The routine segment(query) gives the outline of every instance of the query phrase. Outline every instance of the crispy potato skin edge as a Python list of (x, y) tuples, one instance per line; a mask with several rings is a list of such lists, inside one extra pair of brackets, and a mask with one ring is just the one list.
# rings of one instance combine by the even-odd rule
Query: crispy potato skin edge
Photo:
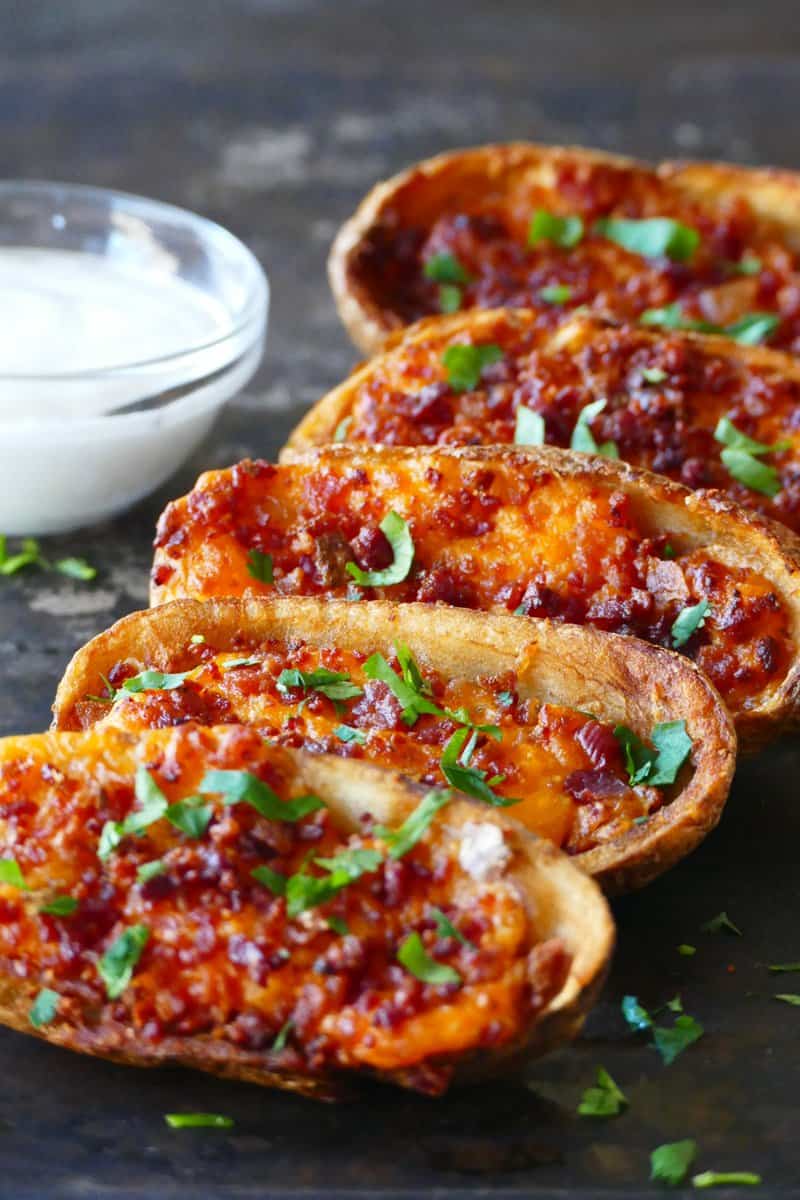
[(452, 196), (472, 190), (502, 189), (504, 174), (511, 170), (579, 162), (654, 169), (657, 177), (694, 198), (714, 201), (732, 193), (744, 196), (759, 216), (780, 224), (789, 243), (800, 248), (800, 176), (793, 172), (769, 168), (748, 168), (720, 162), (666, 162), (654, 167), (640, 160), (577, 146), (553, 146), (531, 143), (499, 143), (447, 152), (417, 163), (372, 188), (336, 235), (328, 260), (328, 277), (340, 317), (355, 345), (367, 355), (380, 349), (388, 335), (401, 326), (397, 318), (378, 303), (354, 273), (353, 262), (366, 236), (386, 210), (401, 198), (411, 197), (429, 213), (440, 211)]
[(125, 617), (76, 653), (67, 669), (54, 701), (54, 729), (77, 729), (74, 705), (116, 661), (129, 657), (161, 670), (169, 664), (173, 646), (184, 646), (193, 633), (203, 633), (213, 645), (223, 647), (241, 633), (253, 639), (298, 637), (310, 642), (366, 651), (390, 649), (397, 637), (411, 645), (424, 668), (467, 679), (515, 668), (524, 695), (592, 710), (602, 719), (625, 723), (645, 737), (659, 721), (685, 719), (694, 744), (694, 773), (677, 796), (646, 824), (573, 859), (610, 894), (643, 886), (694, 849), (720, 819), (735, 767), (736, 737), (730, 717), (712, 684), (687, 659), (640, 641), (583, 627), (508, 615), (479, 613), (436, 605), (376, 601), (357, 606), (344, 601), (277, 597), (197, 601), (181, 600)]
[[(456, 828), (473, 819), (498, 824), (514, 854), (502, 877), (512, 882), (535, 922), (538, 941), (560, 936), (574, 959), (563, 989), (514, 1042), (495, 1050), (479, 1049), (456, 1060), (455, 1082), (521, 1069), (525, 1062), (576, 1036), (606, 977), (614, 945), (614, 927), (608, 905), (595, 883), (550, 845), (532, 836), (508, 815), (459, 798), (448, 807), (448, 825)], [(34, 1029), (27, 1016), (39, 986), (5, 974), (0, 977), (0, 1022), (16, 1030), (32, 1034), (61, 1047), (140, 1067), (181, 1065), (223, 1076), (300, 1093), (318, 1099), (332, 1100), (358, 1078), (358, 1072), (319, 1076), (266, 1068), (263, 1054), (230, 1047), (211, 1037), (170, 1037), (156, 1047), (139, 1046), (132, 1031), (121, 1026), (94, 1032), (54, 1021), (48, 1028)], [(399, 824), (416, 805), (425, 790), (397, 775), (363, 763), (287, 750), (295, 765), (295, 781), (300, 789), (323, 794), (343, 828), (356, 828), (359, 814), (371, 810), (378, 820)], [(81, 741), (87, 734), (50, 733), (23, 738), (8, 738), (0, 742), (0, 758), (26, 753), (26, 746), (63, 763), (80, 752)], [(137, 738), (119, 731), (107, 731), (112, 755), (115, 744), (129, 753)], [(409, 1085), (404, 1071), (376, 1073), (374, 1077), (402, 1086)]]

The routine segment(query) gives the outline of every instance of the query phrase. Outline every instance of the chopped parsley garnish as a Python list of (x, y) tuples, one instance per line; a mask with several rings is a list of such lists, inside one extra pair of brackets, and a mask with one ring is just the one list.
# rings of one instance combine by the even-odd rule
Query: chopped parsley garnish
[(167, 813), (168, 801), (145, 766), (141, 765), (137, 769), (135, 779), (135, 793), (139, 807), (131, 811), (122, 822), (107, 821), (102, 830), (97, 852), (101, 860), (108, 858), (126, 836), (142, 834), (151, 825), (162, 818)]
[(677, 946), (677, 950), (680, 955), (686, 957), (693, 957), (696, 953), (696, 947), (690, 944), (682, 943)]
[(285, 692), (294, 689), (317, 692), (334, 702), (337, 712), (342, 712), (342, 701), (360, 697), (363, 693), (363, 689), (351, 681), (349, 674), (332, 671), (326, 668), (319, 668), (308, 673), (297, 669), (284, 669), (277, 678), (277, 686), (280, 691)]
[(28, 1014), (31, 1025), (38, 1028), (53, 1021), (57, 1012), (60, 1000), (59, 993), (49, 988), (43, 988), (38, 993)]
[(21, 550), (15, 554), (8, 555), (6, 535), (0, 535), (0, 575), (11, 576), (31, 565), (43, 570), (54, 570), (70, 578), (84, 582), (92, 581), (97, 576), (97, 570), (83, 559), (76, 557), (69, 557), (52, 562), (42, 554), (38, 541), (32, 538), (23, 538)]
[(545, 422), (543, 416), (524, 405), (517, 407), (514, 437), (514, 444), (531, 445), (543, 445), (545, 441)]
[(455, 256), (450, 253), (444, 252), (435, 254), (426, 260), (423, 267), (423, 272), (426, 278), (441, 284), (468, 284), (471, 280), (469, 274)]
[(611, 440), (598, 444), (593, 435), (590, 427), (591, 423), (606, 406), (606, 398), (601, 398), (585, 406), (579, 413), (570, 441), (570, 448), (576, 451), (597, 454), (610, 459), (619, 459), (619, 454), (616, 444)]
[(618, 1115), (628, 1104), (627, 1098), (610, 1075), (603, 1067), (597, 1069), (597, 1084), (586, 1089), (577, 1110), (580, 1116), (606, 1118)]
[(725, 447), (721, 453), (721, 459), (732, 477), (754, 491), (773, 497), (781, 490), (781, 481), (778, 471), (772, 466), (761, 461), (764, 455), (783, 451), (790, 447), (790, 441), (780, 441), (771, 445), (759, 442), (749, 437), (736, 428), (728, 417), (721, 417), (713, 435)]
[(704, 627), (706, 618), (710, 612), (710, 604), (704, 597), (698, 603), (685, 607), (678, 615), (672, 625), (671, 629), (672, 647), (676, 649), (686, 644), (696, 631)]
[(98, 971), (105, 985), (108, 998), (112, 1000), (117, 998), (125, 991), (131, 980), (133, 973), (150, 936), (150, 931), (146, 926), (139, 924), (127, 927), (107, 949), (98, 963)]
[(40, 912), (47, 915), (64, 917), (71, 916), (78, 909), (78, 900), (71, 896), (67, 895), (57, 895), (50, 901), (39, 909)]
[(226, 1129), (234, 1127), (234, 1119), (218, 1114), (195, 1112), (197, 1113), (173, 1113), (165, 1114), (165, 1120), (169, 1127), (176, 1129), (193, 1128), (219, 1128)]
[(452, 787), (495, 807), (506, 807), (519, 803), (518, 799), (498, 796), (492, 789), (497, 784), (503, 781), (504, 776), (495, 776), (487, 781), (487, 772), (469, 765), (479, 731), (465, 727), (455, 731), (445, 745), (440, 761), (440, 766), (443, 774)]
[(451, 314), (459, 311), (461, 307), (463, 299), (463, 294), (462, 290), (459, 286), (451, 284), (441, 284), (438, 291), (439, 305), (440, 312), (444, 314)]
[(543, 287), (539, 289), (538, 296), (544, 301), (549, 304), (556, 305), (562, 305), (568, 302), (571, 298), (573, 289), (570, 285), (564, 284), (554, 284)]
[(692, 1177), (692, 1187), (702, 1189), (718, 1186), (740, 1185), (749, 1186), (759, 1186), (762, 1181), (761, 1175), (750, 1172), (723, 1172), (705, 1171)]
[(379, 528), (391, 546), (393, 553), (393, 562), (384, 569), (364, 571), (353, 561), (345, 563), (345, 568), (352, 578), (361, 586), (383, 587), (399, 583), (406, 579), (411, 568), (414, 556), (414, 544), (407, 522), (396, 512), (390, 511), (379, 524)]
[(424, 835), (439, 810), (452, 800), (452, 792), (441, 790), (434, 790), (427, 793), (399, 828), (393, 830), (384, 826), (376, 826), (374, 832), (387, 845), (390, 858), (399, 859), (409, 852)]
[(261, 865), (251, 870), (250, 875), (277, 896), (285, 896), (288, 877), (276, 871), (265, 865)]
[(438, 936), (442, 938), (452, 938), (456, 940), (467, 947), (474, 948), (474, 944), (461, 933), (452, 923), (443, 911), (436, 907), (431, 907), (430, 911), (430, 915), (435, 922)]
[(699, 245), (700, 237), (696, 230), (670, 218), (625, 219), (612, 217), (596, 221), (593, 227), (593, 233), (609, 240), (629, 251), (650, 258), (666, 257), (677, 262), (684, 262), (691, 258)]
[(292, 823), (315, 811), (325, 807), (324, 803), (316, 797), (307, 794), (285, 802), (265, 783), (256, 776), (245, 771), (231, 770), (210, 770), (205, 773), (198, 790), (204, 794), (216, 794), (221, 796), (224, 804), (247, 803), (267, 819)]
[(204, 835), (213, 815), (213, 806), (209, 804), (204, 804), (199, 796), (192, 796), (168, 806), (164, 815), (174, 826), (191, 838), (199, 838)]
[(787, 973), (800, 972), (800, 962), (791, 962), (793, 963), (770, 964), (767, 970), (771, 973)]
[(251, 549), (247, 556), (247, 569), (250, 576), (261, 583), (274, 583), (272, 554), (262, 552), (256, 549)]
[(760, 273), (763, 265), (761, 259), (755, 256), (747, 256), (737, 261), (730, 261), (725, 264), (732, 273), (744, 276), (754, 276)]
[(516, 698), (515, 694), (511, 691), (505, 690), (497, 693), (497, 700), (500, 705), (505, 708), (511, 707), (514, 703)]
[(635, 996), (624, 996), (621, 1007), (623, 1016), (631, 1028), (638, 1032), (651, 1032), (654, 1046), (661, 1056), (665, 1066), (671, 1065), (682, 1051), (699, 1039), (704, 1033), (704, 1027), (692, 1017), (683, 1012), (680, 997), (676, 997), (667, 1003), (664, 1007), (678, 1014), (672, 1026), (656, 1026), (652, 1015), (639, 1002)]
[(643, 381), (652, 385), (656, 385), (665, 381), (668, 377), (667, 372), (658, 367), (651, 367), (647, 368), (643, 368), (641, 373)]
[(172, 673), (166, 673), (154, 670), (146, 670), (125, 680), (116, 694), (117, 697), (122, 690), (132, 693), (138, 693), (148, 690), (174, 690), (181, 686), (190, 672)]
[(355, 727), (345, 724), (341, 724), (333, 730), (334, 735), (341, 741), (346, 744), (353, 744), (364, 745), (367, 741), (367, 735), (361, 730)]
[(349, 928), (346, 921), (344, 919), (334, 915), (327, 918), (328, 927), (334, 932), (341, 936), (345, 936), (349, 935)]
[(749, 314), (727, 327), (720, 326), (703, 320), (686, 318), (677, 302), (663, 307), (646, 310), (639, 318), (639, 323), (646, 326), (656, 326), (677, 330), (722, 335), (732, 339), (740, 344), (749, 345), (759, 344), (773, 333), (779, 324), (779, 318), (773, 314), (763, 313), (755, 313)]
[(414, 976), (423, 982), (434, 985), (460, 984), (462, 980), (460, 974), (452, 967), (439, 963), (427, 954), (419, 934), (415, 932), (407, 936), (401, 944), (397, 952), (397, 960)]
[(775, 994), (773, 998), (793, 1006), (800, 1007), (800, 995), (796, 994)]
[(722, 911), (707, 922), (701, 926), (701, 930), (708, 933), (727, 932), (740, 937), (744, 935), (729, 917), (725, 911)]
[(313, 861), (328, 872), (325, 876), (313, 876), (304, 872), (298, 872), (287, 879), (285, 892), (288, 917), (294, 918), (306, 910), (324, 903), (362, 875), (376, 871), (384, 860), (379, 851), (367, 849), (350, 849), (330, 858), (317, 858)]
[(166, 871), (166, 864), (161, 860), (154, 860), (141, 864), (137, 870), (137, 881), (142, 884), (162, 874)]
[(339, 421), (335, 428), (332, 439), (333, 443), (342, 443), (346, 441), (348, 431), (353, 419), (352, 414)]
[(205, 635), (198, 633), (194, 633), (196, 634), (192, 634), (189, 640), (192, 645), (200, 645), (205, 644), (206, 640)]
[(262, 660), (257, 657), (250, 656), (231, 659), (226, 661), (221, 664), (221, 669), (226, 672), (232, 670), (247, 667), (261, 665)]
[(15, 858), (2, 858), (0, 861), (0, 884), (4, 884), (15, 888), (19, 890), (29, 890), (19, 865)]
[(570, 249), (580, 243), (584, 234), (584, 224), (582, 218), (577, 215), (562, 217), (542, 209), (535, 211), (531, 219), (528, 234), (528, 246), (533, 247), (540, 242), (546, 241), (564, 249)]
[(430, 699), (431, 687), (423, 678), (418, 666), (408, 646), (398, 641), (394, 646), (401, 672), (399, 676), (383, 656), (376, 652), (365, 663), (363, 668), (366, 678), (383, 682), (390, 690), (402, 707), (402, 718), (405, 724), (413, 726), (421, 714), (428, 714), (448, 719), (471, 728), (475, 728), (499, 740), (501, 735), (498, 727), (491, 725), (475, 725), (466, 710), (462, 708), (454, 711), (442, 708)]
[(697, 1153), (697, 1146), (695, 1141), (691, 1139), (686, 1139), (679, 1142), (664, 1144), (654, 1149), (651, 1153), (651, 1180), (664, 1182), (672, 1186), (679, 1186), (685, 1179)]
[(500, 347), (494, 344), (477, 345), (473, 344), (457, 343), (447, 347), (442, 356), (442, 361), (447, 373), (448, 384), (454, 391), (461, 392), (474, 390), (478, 386), (483, 370), (488, 366), (499, 361), (504, 357)]
[(655, 787), (670, 785), (674, 782), (681, 767), (686, 760), (692, 748), (692, 742), (687, 733), (685, 720), (656, 724), (651, 735), (654, 749), (649, 748), (629, 727), (619, 725), (614, 728), (614, 736), (622, 746), (630, 785), (646, 784)]
[(290, 1017), (283, 1025), (279, 1031), (271, 1047), (272, 1052), (277, 1053), (281, 1052), (285, 1047), (287, 1043), (289, 1035), (293, 1027), (293, 1022)]

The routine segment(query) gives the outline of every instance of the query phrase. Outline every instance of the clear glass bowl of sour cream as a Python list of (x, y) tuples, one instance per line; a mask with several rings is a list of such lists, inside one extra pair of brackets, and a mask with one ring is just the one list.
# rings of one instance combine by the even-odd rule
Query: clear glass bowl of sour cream
[(0, 181), (0, 363), (0, 533), (34, 536), (77, 528), (119, 513), (163, 483), (193, 452), (209, 430), (222, 405), (248, 382), (262, 357), (270, 292), (265, 274), (251, 252), (226, 229), (185, 210), (143, 198), (79, 185)]

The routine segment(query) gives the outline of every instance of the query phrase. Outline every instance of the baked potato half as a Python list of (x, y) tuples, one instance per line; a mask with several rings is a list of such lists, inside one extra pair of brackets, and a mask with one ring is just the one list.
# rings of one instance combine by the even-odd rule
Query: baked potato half
[(544, 447), (404, 448), (335, 446), (292, 457), (277, 466), (254, 460), (202, 475), (191, 494), (170, 504), (159, 521), (152, 579), (152, 604), (182, 597), (206, 598), (267, 593), (434, 602), (487, 611), (505, 611), (634, 635), (689, 655), (710, 678), (733, 713), (740, 739), (750, 746), (797, 722), (800, 630), (800, 541), (787, 529), (738, 508), (716, 493), (696, 492), (621, 462)]
[(484, 146), (447, 153), (415, 165), (373, 188), (338, 234), (329, 258), (329, 277), (340, 315), (354, 342), (367, 353), (377, 350), (391, 331), (439, 311), (508, 306), (536, 309), (544, 327), (552, 327), (565, 309), (583, 306), (627, 322), (721, 331), (750, 343), (763, 340), (794, 353), (800, 351), (800, 308), (796, 300), (800, 274), (800, 187), (797, 174), (710, 163), (667, 164), (658, 167), (584, 148), (517, 143)]
[(428, 318), (389, 339), (392, 347), (367, 362), (311, 409), (289, 438), (288, 449), (297, 451), (334, 442), (403, 445), (551, 444), (589, 449), (596, 447), (694, 488), (717, 488), (734, 501), (800, 530), (800, 366), (793, 356), (760, 347), (741, 346), (727, 338), (622, 327), (592, 316), (573, 316), (552, 332), (541, 327), (536, 312), (520, 309), (472, 310), (452, 316)]
[[(421, 605), (274, 597), (172, 603), (125, 617), (76, 653), (60, 685), (54, 707), (54, 729), (121, 728), (132, 731), (191, 721), (213, 724), (225, 719), (254, 725), (270, 741), (377, 763), (437, 787), (456, 786), (491, 805), (500, 804), (531, 831), (563, 848), (610, 892), (644, 884), (692, 850), (719, 819), (735, 764), (735, 736), (730, 718), (711, 685), (688, 660), (637, 641), (576, 626)], [(632, 734), (652, 750), (652, 739), (677, 738), (676, 753), (659, 786), (648, 786), (647, 773), (625, 765)], [(475, 733), (467, 770), (462, 769), (463, 749)]]
[(605, 975), (614, 937), (609, 910), (595, 883), (546, 842), (532, 838), (513, 819), (446, 792), (426, 792), (369, 765), (268, 746), (255, 731), (241, 726), (185, 726), (134, 735), (114, 729), (4, 739), (0, 748), (0, 1022), (61, 1046), (142, 1067), (174, 1063), (327, 1099), (346, 1078), (365, 1074), (437, 1095), (455, 1078), (503, 1071), (575, 1035)]

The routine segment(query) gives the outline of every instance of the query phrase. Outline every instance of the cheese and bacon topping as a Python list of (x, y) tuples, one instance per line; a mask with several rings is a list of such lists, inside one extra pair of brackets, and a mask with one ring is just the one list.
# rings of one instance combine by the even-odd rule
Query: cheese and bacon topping
[(175, 648), (167, 671), (137, 670), (129, 657), (115, 664), (97, 684), (98, 694), (78, 699), (69, 715), (75, 727), (117, 727), (132, 731), (190, 722), (246, 722), (268, 739), (290, 747), (369, 760), (436, 787), (455, 787), (488, 805), (505, 806), (527, 828), (575, 855), (622, 836), (670, 801), (673, 785), (693, 745), (682, 721), (666, 722), (652, 730), (653, 746), (645, 745), (629, 728), (603, 723), (590, 714), (520, 696), (514, 671), (500, 677), (451, 681), (420, 667), (409, 647), (398, 642), (395, 655), (367, 654), (279, 639), (257, 642), (240, 637), (234, 651), (220, 651), (207, 640)]
[(445, 791), (419, 792), (401, 825), (386, 829), (366, 814), (349, 830), (322, 797), (298, 793), (297, 768), (288, 754), (245, 727), (204, 728), (189, 724), (134, 737), (113, 730), (8, 740), (0, 746), (0, 972), (31, 992), (30, 1022), (37, 1030), (77, 1049), (143, 1058), (202, 1039), (211, 1063), (229, 1048), (272, 1070), (320, 1075), (348, 1068), (402, 1073), (402, 1083), (430, 1092), (444, 1090), (458, 1055), (514, 1042), (563, 987), (571, 960), (559, 939), (539, 939), (524, 897), (505, 872), (513, 856), (502, 829), (477, 817)]
[[(441, 602), (474, 609), (514, 612), (629, 634), (686, 653), (706, 672), (734, 713), (755, 707), (785, 680), (794, 660), (792, 617), (786, 601), (768, 576), (752, 566), (731, 564), (730, 551), (700, 544), (685, 532), (685, 505), (699, 498), (649, 476), (640, 484), (628, 467), (555, 451), (351, 449), (337, 446), (278, 466), (255, 460), (202, 475), (192, 493), (170, 504), (159, 521), (152, 579), (154, 604), (181, 597), (202, 599), (267, 592)], [(703, 515), (703, 536), (714, 538), (720, 510), (711, 507)], [(672, 503), (676, 531), (667, 536), (662, 529)], [(646, 502), (659, 487), (660, 504)], [(731, 526), (740, 518), (725, 514)]]
[(295, 448), (332, 442), (404, 445), (548, 444), (603, 453), (655, 471), (689, 487), (721, 489), (736, 503), (758, 510), (800, 532), (800, 371), (786, 355), (742, 349), (699, 336), (614, 327), (596, 319), (575, 317), (550, 335), (540, 329), (535, 314), (517, 309), (430, 320), (412, 330), (386, 354), (375, 358), (307, 416), (289, 442)]
[[(470, 308), (524, 307), (536, 310), (541, 327), (552, 328), (566, 309), (584, 307), (625, 322), (724, 334), (748, 344), (766, 343), (800, 354), (800, 255), (781, 225), (766, 218), (749, 199), (746, 186), (702, 189), (686, 185), (680, 170), (654, 170), (631, 161), (584, 152), (519, 146), (496, 146), (435, 159), (382, 186), (365, 202), (363, 224), (359, 213), (341, 235), (348, 251), (343, 270), (345, 295), (364, 295), (387, 331), (434, 313)], [(351, 225), (359, 231), (353, 246)]]

